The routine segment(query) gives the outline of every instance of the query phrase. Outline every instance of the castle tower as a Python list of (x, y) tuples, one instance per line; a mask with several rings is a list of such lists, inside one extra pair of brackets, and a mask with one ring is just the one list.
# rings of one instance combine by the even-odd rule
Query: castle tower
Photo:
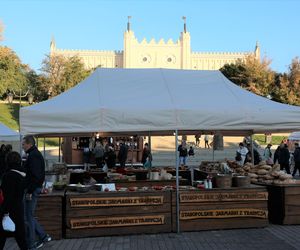
[(254, 52), (255, 58), (258, 60), (260, 60), (260, 47), (258, 42), (257, 40)]
[(190, 34), (191, 33), (187, 32), (186, 25), (186, 17), (183, 17), (184, 23), (184, 29), (180, 36), (181, 50), (181, 69), (190, 69), (191, 65), (191, 47)]
[(50, 44), (50, 54), (56, 50), (56, 45), (55, 41), (54, 36), (52, 36)]
[(131, 16), (128, 16), (127, 29), (124, 33), (124, 38), (123, 63), (123, 68), (129, 68), (131, 67), (132, 49), (133, 42), (135, 39), (134, 33), (130, 28), (130, 22)]

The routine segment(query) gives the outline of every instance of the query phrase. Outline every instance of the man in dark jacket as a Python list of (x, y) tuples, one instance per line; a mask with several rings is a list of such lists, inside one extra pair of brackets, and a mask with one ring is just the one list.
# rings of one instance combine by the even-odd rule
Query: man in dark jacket
[(120, 149), (118, 154), (118, 158), (120, 165), (121, 168), (125, 168), (125, 164), (127, 159), (128, 149), (128, 148), (123, 141), (122, 143), (121, 141), (120, 145)]
[(280, 169), (283, 170), (285, 169), (288, 175), (289, 173), (290, 175), (290, 168), (289, 164), (290, 154), (288, 149), (288, 145), (286, 144), (282, 144), (280, 145), (279, 154), (279, 158), (278, 160), (280, 165)]
[(298, 143), (295, 143), (294, 158), (295, 165), (293, 173), (293, 175), (294, 177), (297, 171), (298, 169), (299, 173), (300, 176), (300, 148)]
[[(41, 192), (42, 187), (45, 177), (45, 165), (44, 158), (35, 145), (35, 140), (33, 136), (26, 136), (23, 138), (22, 145), (23, 149), (27, 155), (27, 159), (24, 164), (24, 166), (26, 173), (26, 185), (25, 218), (27, 226), (27, 244), (29, 249), (33, 249), (41, 247), (45, 243), (51, 240), (51, 237), (47, 234), (45, 232), (38, 222), (35, 217), (35, 210), (37, 202), (38, 197)], [(35, 242), (36, 234), (37, 234), (39, 238), (39, 242)]]

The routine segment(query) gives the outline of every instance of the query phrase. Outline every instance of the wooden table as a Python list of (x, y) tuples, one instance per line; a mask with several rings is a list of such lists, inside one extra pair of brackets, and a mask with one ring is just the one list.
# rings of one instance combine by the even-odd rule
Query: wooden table
[[(120, 180), (115, 180), (110, 182), (116, 184), (116, 186), (123, 187), (141, 187), (148, 186), (146, 187), (159, 186), (175, 186), (176, 184), (176, 180), (174, 179), (170, 180), (138, 180), (134, 181)], [(189, 183), (187, 179), (180, 179), (179, 182), (180, 185), (188, 185), (188, 183)]]
[(76, 238), (96, 236), (115, 235), (122, 235), (148, 233), (152, 233), (171, 232), (172, 223), (171, 216), (171, 191), (127, 192), (106, 192), (90, 191), (87, 193), (81, 193), (66, 191), (66, 238)]
[[(212, 189), (189, 191), (180, 191), (179, 195), (180, 199), (180, 231), (188, 231), (211, 230), (235, 228), (241, 228), (264, 227), (268, 225), (268, 210), (267, 206), (268, 194), (266, 187), (251, 185), (251, 187), (246, 188)], [(172, 204), (173, 212), (172, 217), (173, 221), (172, 226), (174, 231), (176, 231), (176, 194), (174, 191), (172, 198)]]
[(64, 203), (63, 205), (64, 197), (64, 191), (54, 191), (48, 194), (41, 194), (38, 199), (36, 210), (36, 215), (37, 219), (44, 229), (46, 233), (48, 233), (54, 240), (62, 239), (63, 233), (62, 229), (63, 219), (63, 211)]

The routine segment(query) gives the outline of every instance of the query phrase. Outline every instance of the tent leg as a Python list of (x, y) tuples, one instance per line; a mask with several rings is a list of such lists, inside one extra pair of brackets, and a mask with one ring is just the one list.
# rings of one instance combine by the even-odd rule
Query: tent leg
[(58, 144), (59, 149), (58, 147), (59, 152), (57, 153), (59, 153), (58, 158), (58, 162), (62, 161), (61, 160), (61, 149), (60, 151), (61, 147), (61, 137), (59, 137), (59, 146)]
[(179, 205), (180, 207), (179, 200), (179, 176), (179, 161), (177, 149), (178, 149), (178, 130), (176, 130), (175, 133), (175, 150), (176, 168), (176, 214), (177, 224), (176, 222), (177, 228), (177, 233), (180, 233), (179, 210)]
[(45, 161), (45, 136), (43, 139), (43, 155)]
[(254, 165), (254, 150), (253, 145), (254, 147), (253, 140), (253, 135), (252, 133), (250, 137), (251, 141), (251, 164)]

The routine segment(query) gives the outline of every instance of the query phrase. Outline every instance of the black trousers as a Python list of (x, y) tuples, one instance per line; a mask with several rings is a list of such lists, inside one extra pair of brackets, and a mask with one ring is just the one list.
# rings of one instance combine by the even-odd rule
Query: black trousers
[(289, 163), (280, 163), (280, 170), (284, 170), (285, 169), (287, 173), (288, 174), (292, 174), (290, 172), (290, 168)]
[(102, 168), (103, 166), (103, 157), (98, 157), (96, 158), (95, 159), (95, 160), (97, 168)]
[(300, 162), (295, 162), (295, 168), (294, 166), (293, 177), (296, 173), (298, 169), (299, 172), (299, 176), (300, 174)]
[(6, 239), (8, 237), (14, 236), (18, 245), (21, 250), (26, 250), (28, 249), (26, 241), (25, 224), (24, 219), (24, 215), (14, 216), (10, 214), (11, 219), (12, 219), (15, 224), (16, 228), (16, 231), (12, 233), (13, 232), (7, 232), (3, 230), (2, 224), (2, 220), (1, 218), (0, 229), (0, 249), (3, 250), (5, 245)]

